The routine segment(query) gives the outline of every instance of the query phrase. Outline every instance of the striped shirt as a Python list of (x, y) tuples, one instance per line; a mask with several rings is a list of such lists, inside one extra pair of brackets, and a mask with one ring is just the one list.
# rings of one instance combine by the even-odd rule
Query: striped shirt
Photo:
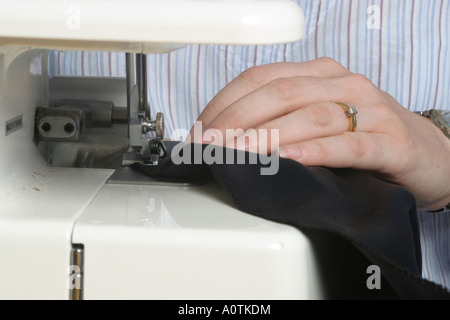
[[(390, 94), (405, 107), (413, 111), (420, 111), (432, 108), (450, 110), (450, 0), (403, 0), (399, 1), (367, 0), (294, 0), (304, 11), (306, 18), (306, 37), (300, 41), (287, 44), (258, 46), (190, 45), (169, 54), (148, 55), (148, 80), (149, 102), (153, 113), (162, 111), (166, 116), (166, 124), (168, 136), (176, 129), (189, 129), (207, 104), (224, 86), (243, 71), (253, 66), (276, 62), (300, 62), (326, 56), (336, 60), (353, 72), (363, 74), (380, 88)], [(425, 278), (450, 288), (450, 212), (435, 214), (418, 212), (423, 258), (423, 274)], [(95, 52), (51, 52), (49, 70), (50, 76), (63, 75), (125, 77), (125, 55), (121, 53)]]

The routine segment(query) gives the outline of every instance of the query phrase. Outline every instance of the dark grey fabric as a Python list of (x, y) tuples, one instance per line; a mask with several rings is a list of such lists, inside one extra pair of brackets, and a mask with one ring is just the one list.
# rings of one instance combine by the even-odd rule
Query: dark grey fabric
[[(400, 299), (450, 299), (450, 292), (440, 286), (421, 278), (421, 268), (420, 239), (416, 216), (417, 212), (414, 197), (404, 189), (376, 178), (368, 172), (346, 169), (308, 168), (296, 162), (285, 159), (280, 159), (278, 174), (270, 176), (261, 175), (262, 164), (226, 164), (174, 165), (169, 157), (157, 168), (141, 167), (137, 166), (136, 169), (150, 176), (173, 176), (213, 178), (220, 182), (233, 199), (237, 207), (244, 212), (273, 221), (293, 226), (305, 232), (332, 234), (352, 246), (371, 263), (380, 267), (384, 278)], [(249, 153), (243, 155), (249, 160)], [(235, 152), (236, 160), (239, 152)], [(345, 263), (352, 264), (352, 260)]]

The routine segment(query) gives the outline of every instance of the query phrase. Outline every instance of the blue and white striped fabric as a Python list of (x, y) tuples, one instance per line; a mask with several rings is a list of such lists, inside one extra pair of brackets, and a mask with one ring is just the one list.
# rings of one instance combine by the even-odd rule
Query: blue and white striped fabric
[[(409, 0), (393, 1), (371, 0), (295, 0), (306, 14), (306, 37), (297, 43), (265, 46), (236, 46), (190, 45), (169, 54), (148, 55), (149, 101), (153, 112), (162, 112), (166, 114), (168, 135), (176, 129), (189, 129), (208, 102), (229, 82), (248, 67), (282, 61), (297, 62), (306, 61), (325, 56), (335, 59), (353, 72), (364, 74), (381, 89), (389, 93), (405, 107), (415, 112), (431, 108), (450, 109), (450, 0)], [(437, 214), (419, 213), (419, 218), (424, 265), (423, 272), (424, 277), (450, 288), (450, 212)], [(125, 76), (125, 55), (120, 53), (75, 52), (53, 52), (50, 56), (50, 75), (107, 76)]]
[(450, 288), (450, 212), (444, 213), (419, 212), (418, 218), (421, 237), (422, 257), (423, 266), (422, 267), (422, 273), (424, 278), (440, 284), (447, 288)]
[(105, 52), (77, 51), (69, 52), (54, 51), (50, 53), (49, 62), (49, 77), (60, 76), (85, 76), (108, 77), (126, 77), (125, 53)]

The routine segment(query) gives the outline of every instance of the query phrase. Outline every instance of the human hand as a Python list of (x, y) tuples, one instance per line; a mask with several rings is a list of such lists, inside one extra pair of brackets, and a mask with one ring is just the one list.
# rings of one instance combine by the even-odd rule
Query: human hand
[[(225, 133), (226, 129), (242, 129), (246, 131), (250, 129), (279, 129), (279, 155), (299, 162), (306, 166), (320, 166), (334, 168), (352, 168), (372, 171), (381, 178), (386, 179), (408, 189), (416, 198), (419, 207), (428, 210), (435, 210), (443, 207), (450, 202), (450, 160), (450, 141), (430, 120), (406, 110), (392, 97), (375, 86), (364, 76), (352, 73), (332, 59), (322, 58), (311, 62), (299, 63), (281, 63), (255, 67), (244, 72), (225, 87), (207, 106), (198, 119), (202, 124), (204, 130), (215, 129)], [(356, 132), (348, 132), (349, 120), (340, 106), (334, 102), (340, 102), (358, 108)], [(248, 150), (249, 145), (242, 145), (235, 148)]]

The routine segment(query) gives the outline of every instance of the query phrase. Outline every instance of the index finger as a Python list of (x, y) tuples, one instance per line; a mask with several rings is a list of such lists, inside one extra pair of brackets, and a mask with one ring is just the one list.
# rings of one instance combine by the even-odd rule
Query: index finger
[[(354, 93), (341, 78), (336, 78), (328, 79), (308, 77), (297, 77), (293, 78), (278, 79), (263, 87), (249, 94), (235, 102), (218, 115), (208, 126), (204, 126), (205, 130), (211, 129), (215, 129), (224, 133), (228, 129), (239, 129), (246, 130), (259, 127), (261, 125), (270, 121), (284, 116), (300, 108), (313, 104), (329, 101), (347, 101)], [(351, 102), (359, 103), (356, 98), (352, 98)]]
[(197, 120), (202, 122), (207, 128), (210, 124), (222, 111), (242, 97), (262, 87), (279, 78), (304, 77), (312, 77), (327, 78), (338, 77), (350, 74), (348, 70), (335, 61), (329, 58), (319, 58), (319, 59), (307, 62), (299, 63), (277, 63), (254, 67), (247, 70), (237, 77), (232, 81), (214, 97), (206, 107)]

